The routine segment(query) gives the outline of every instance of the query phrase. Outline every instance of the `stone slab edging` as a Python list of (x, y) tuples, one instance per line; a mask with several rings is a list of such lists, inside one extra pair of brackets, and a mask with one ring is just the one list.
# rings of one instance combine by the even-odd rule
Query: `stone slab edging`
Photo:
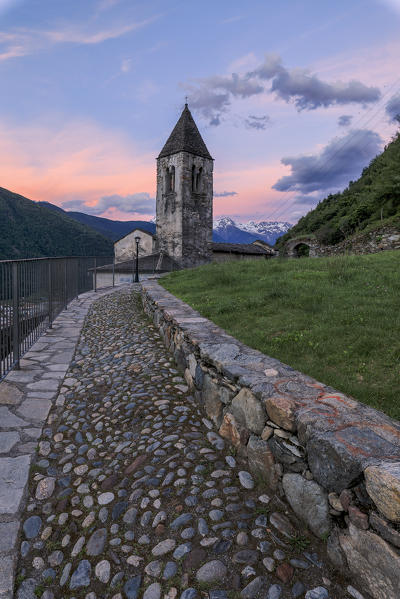
[(20, 370), (12, 370), (0, 383), (0, 599), (11, 599), (13, 595), (17, 548), (22, 514), (25, 505), (31, 461), (37, 447), (37, 443), (53, 403), (62, 408), (64, 401), (64, 393), (68, 391), (68, 379), (64, 379), (75, 350), (85, 318), (92, 303), (100, 297), (114, 291), (110, 288), (96, 292), (89, 292), (81, 295), (75, 300), (54, 320), (52, 328), (47, 330), (21, 359)]
[(294, 511), (316, 535), (327, 540), (327, 554), (336, 568), (349, 570), (357, 584), (376, 599), (398, 599), (400, 584), (400, 422), (325, 385), (281, 362), (243, 344), (164, 289), (155, 281), (149, 280), (142, 283), (141, 290), (144, 310), (151, 317), (180, 368), (185, 374), (186, 382), (221, 436), (233, 443), (241, 454), (247, 456), (250, 470), (264, 479), (270, 489), (286, 499)]

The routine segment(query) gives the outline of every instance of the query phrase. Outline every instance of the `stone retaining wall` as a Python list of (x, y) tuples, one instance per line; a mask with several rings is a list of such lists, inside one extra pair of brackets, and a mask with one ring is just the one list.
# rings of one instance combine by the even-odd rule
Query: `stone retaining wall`
[(396, 250), (400, 249), (400, 232), (392, 227), (385, 227), (368, 233), (360, 233), (335, 245), (319, 246), (315, 254), (320, 257), (325, 256), (330, 256), (342, 254), (363, 254), (378, 253), (387, 250)]
[(308, 236), (304, 235), (297, 238), (291, 239), (286, 243), (280, 254), (287, 257), (297, 257), (297, 247), (304, 244), (309, 247), (309, 257), (323, 257), (347, 254), (354, 254), (359, 255), (375, 253), (379, 253), (386, 250), (396, 250), (400, 249), (400, 233), (398, 229), (391, 226), (387, 226), (367, 233), (361, 232), (335, 245), (321, 245), (313, 235)]
[(329, 557), (336, 568), (349, 571), (359, 587), (376, 599), (399, 599), (400, 589), (400, 423), (377, 411), (354, 400), (274, 359), (244, 345), (165, 290), (155, 281), (148, 280), (141, 285), (144, 309), (158, 327), (166, 345), (174, 357), (194, 395), (220, 434), (234, 445), (239, 453), (247, 457), (250, 469), (254, 475), (262, 478), (273, 492), (286, 499), (299, 518), (303, 520), (314, 534), (326, 540)]

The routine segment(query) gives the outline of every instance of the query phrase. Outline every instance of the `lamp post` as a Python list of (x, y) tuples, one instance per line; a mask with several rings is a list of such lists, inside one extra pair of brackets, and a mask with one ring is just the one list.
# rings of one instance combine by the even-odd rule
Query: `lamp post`
[(138, 265), (139, 251), (139, 247), (140, 237), (138, 236), (135, 237), (136, 247), (136, 267), (134, 281), (135, 283), (139, 282), (139, 272)]

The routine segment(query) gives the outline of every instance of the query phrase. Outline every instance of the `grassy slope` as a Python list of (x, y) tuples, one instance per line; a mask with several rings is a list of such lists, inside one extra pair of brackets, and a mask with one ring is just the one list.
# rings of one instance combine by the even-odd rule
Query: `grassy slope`
[(63, 213), (41, 206), (30, 200), (0, 187), (0, 259), (30, 258), (34, 257), (76, 255), (94, 255), (113, 256), (113, 243), (89, 227), (77, 222)]
[(359, 400), (385, 412), (395, 418), (400, 419), (399, 385), (400, 371), (400, 251), (370, 255), (298, 260), (244, 261), (237, 263), (213, 264), (193, 270), (172, 273), (160, 281), (163, 286), (246, 344), (274, 357)]
[(277, 247), (281, 247), (289, 239), (306, 234), (315, 234), (319, 241), (326, 244), (335, 244), (359, 231), (379, 227), (383, 225), (393, 225), (400, 230), (400, 133), (366, 168), (358, 180), (349, 184), (348, 188), (341, 193), (331, 195), (319, 203), (317, 207), (308, 213), (286, 234), (278, 240)]

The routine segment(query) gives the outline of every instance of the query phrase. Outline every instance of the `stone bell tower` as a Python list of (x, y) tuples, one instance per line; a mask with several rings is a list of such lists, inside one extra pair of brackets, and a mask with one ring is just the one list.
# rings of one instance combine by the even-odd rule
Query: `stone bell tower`
[(157, 185), (156, 208), (157, 241), (159, 251), (166, 253), (184, 268), (193, 267), (212, 261), (212, 241), (213, 171), (213, 161), (195, 123), (187, 104), (186, 105), (177, 123), (157, 159)]

